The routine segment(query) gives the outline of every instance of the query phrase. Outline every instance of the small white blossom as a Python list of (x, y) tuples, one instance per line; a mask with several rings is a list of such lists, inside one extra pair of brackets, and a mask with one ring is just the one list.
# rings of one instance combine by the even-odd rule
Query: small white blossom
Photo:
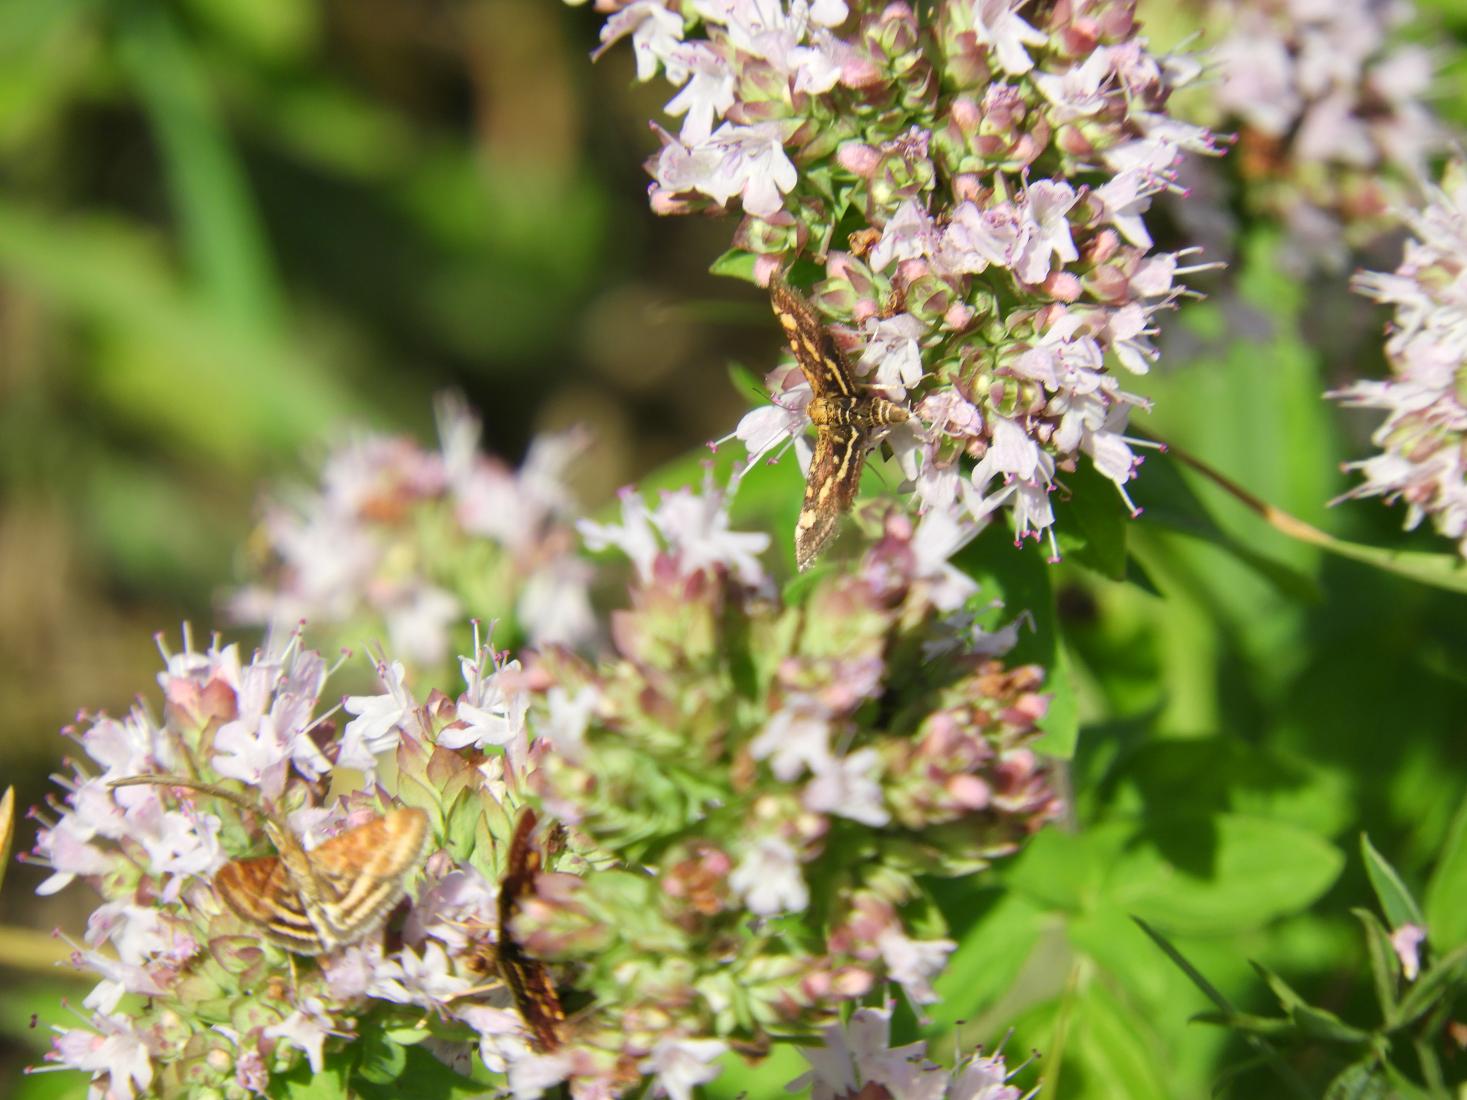
[(278, 1023), (266, 1027), (263, 1033), (266, 1037), (282, 1039), (305, 1053), (313, 1072), (319, 1074), (324, 1068), (323, 1044), (327, 1036), (340, 1033), (332, 1030), (324, 1005), (318, 998), (308, 997), (288, 1016)]
[(874, 828), (880, 828), (890, 823), (891, 817), (884, 805), (879, 777), (880, 763), (876, 751), (868, 748), (828, 761), (818, 769), (802, 793), (802, 802), (806, 809), (819, 813), (829, 813), (857, 821)]
[(809, 903), (809, 892), (802, 875), (797, 853), (786, 841), (777, 837), (763, 837), (756, 841), (744, 854), (738, 865), (729, 876), (729, 885), (743, 900), (750, 911), (763, 916), (803, 911)]
[(663, 1039), (654, 1046), (650, 1056), (642, 1061), (638, 1067), (644, 1074), (653, 1074), (657, 1091), (675, 1100), (692, 1100), (694, 1087), (712, 1080), (718, 1076), (721, 1069), (715, 1061), (729, 1050), (726, 1043), (713, 1039)]
[(338, 766), (358, 769), (373, 775), (375, 771), (377, 755), (394, 749), (400, 741), (402, 725), (416, 709), (416, 701), (404, 683), (406, 672), (402, 662), (378, 665), (378, 677), (387, 692), (377, 696), (349, 696), (343, 702), (343, 707), (348, 713), (357, 716), (343, 730), (337, 762)]
[(912, 940), (897, 928), (888, 928), (878, 937), (878, 946), (892, 979), (902, 986), (914, 1004), (933, 1004), (938, 998), (931, 984), (932, 979), (941, 973), (957, 943), (950, 940)]
[(1014, 75), (1026, 73), (1033, 68), (1033, 61), (1025, 47), (1046, 45), (1048, 36), (1037, 30), (1018, 15), (1015, 10), (1024, 0), (972, 0), (972, 16), (975, 33), (979, 42), (991, 46), (1002, 71)]
[(646, 82), (651, 79), (662, 65), (672, 83), (681, 83), (686, 76), (686, 68), (676, 60), (676, 52), (683, 36), (683, 21), (680, 15), (670, 10), (664, 0), (635, 0), (610, 17), (602, 28), (597, 56), (627, 35), (631, 35), (636, 62), (638, 80)]

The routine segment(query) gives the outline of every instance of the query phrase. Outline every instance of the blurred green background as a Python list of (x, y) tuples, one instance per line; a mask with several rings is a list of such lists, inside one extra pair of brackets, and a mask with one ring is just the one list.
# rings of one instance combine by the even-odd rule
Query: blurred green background
[[(628, 48), (589, 63), (601, 17), (551, 0), (0, 0), (0, 758), (0, 785), (15, 783), (22, 807), (40, 801), (67, 743), (56, 734), (80, 707), (121, 711), (154, 684), (154, 632), (214, 625), (216, 596), (238, 573), (262, 486), (307, 475), (324, 442), (352, 422), (431, 437), (431, 394), (456, 387), (485, 418), (487, 445), (514, 460), (537, 429), (587, 423), (597, 441), (577, 486), (586, 505), (731, 428), (746, 402), (725, 379), (730, 361), (767, 366), (777, 340), (758, 292), (706, 274), (734, 223), (650, 215), (641, 168), (665, 86), (636, 86)], [(1241, 1051), (1224, 1036), (1185, 1023), (1202, 1000), (1125, 918), (1142, 911), (1207, 964), (1209, 976), (1247, 1007), (1267, 1008), (1266, 992), (1244, 958), (1258, 956), (1340, 1012), (1369, 1011), (1362, 945), (1348, 906), (1371, 904), (1354, 845), (1363, 828), (1416, 888), (1424, 886), (1467, 790), (1467, 600), (1291, 545), (1200, 484), (1216, 526), (1166, 524), (1170, 481), (1153, 456), (1136, 495), (1152, 515), (1128, 531), (1132, 584), (1068, 561), (1039, 584), (1058, 588), (1066, 667), (1083, 731), (1073, 773), (1078, 833), (1058, 833), (1000, 876), (948, 891), (943, 905), (962, 940), (939, 1021), (978, 1020), (963, 1034), (989, 1042), (1015, 1021), (1060, 1096), (1197, 1097)], [(1306, 285), (1280, 275), (1266, 230), (1245, 238), (1233, 277), (1175, 319), (1171, 366), (1142, 382), (1158, 409), (1145, 423), (1299, 516), (1359, 541), (1437, 551), (1447, 547), (1372, 501), (1327, 512), (1324, 502), (1347, 485), (1338, 463), (1368, 453), (1369, 417), (1343, 416), (1318, 397), (1327, 386), (1381, 369), (1378, 348), (1359, 353), (1340, 333), (1375, 336), (1384, 317), (1345, 295), (1340, 278)], [(0, 1094), (46, 1047), (46, 1027), (89, 987), (30, 965), (0, 982)], [(37, 899), (38, 871), (12, 865), (0, 903), (0, 924), (80, 934), (92, 902), (83, 887)], [(30, 1078), (26, 1098), (83, 1095), (79, 1074)], [(724, 1080), (716, 1095), (773, 1095), (756, 1074)], [(983, 554), (1019, 558), (997, 531)]]

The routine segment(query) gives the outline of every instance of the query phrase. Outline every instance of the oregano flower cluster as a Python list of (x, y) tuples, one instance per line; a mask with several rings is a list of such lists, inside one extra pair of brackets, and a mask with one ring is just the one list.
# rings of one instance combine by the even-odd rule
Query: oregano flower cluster
[[(1188, 57), (1158, 57), (1149, 50), (1130, 0), (1067, 0), (1025, 12), (1015, 0), (953, 0), (922, 6), (837, 0), (605, 0), (605, 44), (630, 37), (642, 80), (661, 72), (679, 91), (665, 109), (681, 122), (677, 134), (658, 129), (663, 148), (649, 163), (652, 208), (662, 214), (740, 210), (733, 252), (718, 265), (766, 282), (778, 268), (794, 265), (867, 383), (915, 411), (910, 430), (893, 432), (890, 441), (921, 511), (944, 510), (974, 525), (1009, 507), (1018, 534), (1053, 537), (1052, 494), (1083, 455), (1124, 494), (1138, 462), (1124, 426), (1141, 399), (1126, 392), (1112, 367), (1143, 374), (1156, 359), (1154, 318), (1183, 292), (1181, 254), (1156, 252), (1144, 217), (1156, 193), (1173, 189), (1181, 155), (1218, 151), (1211, 133), (1167, 114), (1170, 93), (1200, 71)], [(788, 367), (768, 377), (772, 406), (752, 412), (737, 431), (754, 461), (791, 437), (803, 452), (808, 386)]]
[(1188, 6), (1208, 40), (1208, 62), (1216, 77), (1214, 95), (1196, 97), (1185, 105), (1190, 117), (1236, 133), (1237, 149), (1224, 163), (1240, 183), (1243, 203), (1255, 212), (1279, 220), (1290, 237), (1282, 256), (1297, 267), (1345, 266), (1350, 251), (1396, 225), (1395, 211), (1429, 175), (1430, 160), (1452, 144), (1448, 130), (1428, 104), (1439, 60), (1428, 46), (1406, 37), (1414, 5), (1391, 0), (1198, 0)]
[[(1045, 766), (1030, 747), (1047, 708), (1041, 669), (1003, 663), (1004, 642), (951, 615), (952, 568), (919, 552), (910, 520), (893, 511), (883, 536), (858, 562), (822, 573), (782, 600), (758, 560), (768, 536), (731, 530), (720, 494), (668, 493), (653, 509), (629, 496), (622, 523), (587, 527), (599, 544), (633, 547), (636, 563), (627, 606), (611, 616), (614, 653), (597, 663), (553, 644), (514, 658), (485, 643), (460, 661), (460, 682), (419, 682), (385, 654), (375, 662), (380, 691), (325, 703), (330, 666), (296, 634), (278, 635), (247, 662), (232, 644), (167, 655), (161, 719), (140, 705), (122, 719), (88, 715), (75, 735), (83, 753), (42, 826), (35, 857), (53, 868), (45, 893), (81, 878), (102, 896), (74, 961), (98, 974), (82, 1026), (62, 1030), (49, 1057), (55, 1064), (90, 1071), (106, 1095), (250, 1096), (302, 1063), (383, 1081), (402, 1071), (403, 1047), (416, 1047), (486, 1088), (530, 1098), (561, 1082), (577, 1097), (625, 1095), (650, 1077), (674, 1096), (717, 1074), (719, 1056), (767, 1051), (773, 1037), (817, 1033), (839, 1009), (896, 982), (915, 1005), (926, 1004), (953, 944), (932, 921), (913, 926), (921, 876), (969, 874), (1012, 850), (1058, 811)], [(271, 854), (259, 822), (281, 820), (306, 849), (404, 804), (426, 812), (431, 839), (387, 928), (312, 961), (292, 958), (209, 887), (225, 860)], [(495, 962), (505, 934), (550, 975), (566, 1014), (553, 1043), (532, 1032)], [(535, 839), (540, 862), (505, 929), (500, 899), (511, 835), (527, 804), (556, 822)], [(227, 786), (234, 800), (182, 785), (111, 785), (146, 774)]]
[(277, 492), (265, 505), (259, 528), (266, 551), (252, 562), (255, 579), (230, 597), (226, 609), (233, 620), (288, 631), (303, 620), (311, 622), (320, 645), (336, 640), (349, 647), (380, 636), (408, 666), (437, 670), (463, 641), (452, 632), (472, 612), (496, 619), (504, 642), (589, 644), (596, 630), (589, 598), (590, 567), (578, 557), (573, 523), (580, 512), (563, 478), (584, 444), (574, 433), (538, 437), (518, 471), (479, 451), (480, 424), (458, 401), (445, 397), (438, 402), (440, 447), (428, 450), (409, 437), (359, 432), (331, 446), (322, 461), (318, 486)]
[(1392, 375), (1382, 380), (1360, 380), (1330, 395), (1348, 406), (1384, 410), (1386, 416), (1371, 438), (1381, 449), (1379, 454), (1350, 464), (1364, 479), (1344, 496), (1351, 498), (1375, 496), (1406, 503), (1405, 527), (1412, 530), (1428, 516), (1439, 533), (1457, 542), (1459, 552), (1467, 556), (1467, 259), (1467, 167), (1456, 161), (1445, 170), (1440, 186), (1431, 188), (1422, 206), (1405, 215), (1411, 233), (1401, 263), (1393, 272), (1362, 272), (1353, 280), (1356, 291), (1394, 309), (1384, 350)]

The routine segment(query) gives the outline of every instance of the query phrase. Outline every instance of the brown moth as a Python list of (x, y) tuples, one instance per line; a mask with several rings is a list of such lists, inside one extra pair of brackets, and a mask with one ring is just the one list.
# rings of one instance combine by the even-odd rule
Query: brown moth
[(817, 432), (815, 451), (809, 470), (804, 501), (794, 534), (797, 568), (804, 571), (834, 535), (840, 516), (850, 508), (859, 487), (865, 456), (882, 428), (911, 419), (907, 409), (856, 384), (852, 370), (809, 301), (779, 277), (770, 283), (771, 305), (813, 394), (806, 411)]
[(512, 924), (522, 899), (532, 891), (542, 863), (542, 853), (533, 840), (538, 815), (527, 806), (520, 813), (508, 849), (505, 874), (498, 893), (498, 926), (497, 961), (500, 974), (533, 1038), (533, 1045), (542, 1053), (551, 1053), (563, 1045), (563, 1032), (566, 1016), (553, 982), (545, 965), (530, 955), (515, 937)]
[(359, 941), (377, 930), (405, 893), (407, 876), (423, 860), (429, 840), (428, 817), (422, 809), (398, 808), (331, 838), (307, 852), (283, 820), (253, 801), (225, 788), (172, 776), (138, 776), (112, 782), (111, 787), (144, 784), (186, 788), (221, 797), (259, 815), (278, 855), (232, 860), (218, 869), (212, 883), (217, 896), (240, 918), (258, 927), (265, 938), (298, 955), (313, 956), (334, 952)]

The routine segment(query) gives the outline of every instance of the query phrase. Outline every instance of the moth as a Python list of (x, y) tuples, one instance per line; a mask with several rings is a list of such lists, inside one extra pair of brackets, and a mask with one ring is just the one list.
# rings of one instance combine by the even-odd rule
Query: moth
[(512, 926), (522, 900), (533, 891), (536, 876), (542, 867), (542, 854), (532, 837), (538, 820), (533, 809), (526, 807), (520, 813), (508, 848), (505, 874), (498, 893), (498, 923), (497, 962), (500, 974), (533, 1038), (535, 1047), (542, 1053), (551, 1053), (563, 1045), (563, 1030), (566, 1016), (553, 982), (545, 965), (531, 956), (515, 937)]
[(800, 570), (805, 570), (834, 535), (840, 517), (849, 509), (857, 493), (866, 455), (882, 428), (911, 419), (907, 409), (856, 384), (853, 371), (808, 299), (778, 278), (770, 286), (772, 308), (813, 394), (806, 411), (817, 432), (815, 450), (808, 474), (804, 500), (795, 531), (796, 564)]
[(259, 815), (278, 855), (233, 860), (220, 867), (211, 882), (217, 896), (236, 916), (257, 927), (266, 939), (298, 955), (315, 956), (334, 952), (359, 941), (378, 930), (406, 891), (406, 878), (423, 859), (429, 842), (428, 817), (420, 808), (398, 808), (331, 838), (307, 852), (283, 820), (247, 798), (221, 787), (172, 776), (138, 776), (112, 782), (111, 787), (144, 784), (186, 788), (217, 796)]

